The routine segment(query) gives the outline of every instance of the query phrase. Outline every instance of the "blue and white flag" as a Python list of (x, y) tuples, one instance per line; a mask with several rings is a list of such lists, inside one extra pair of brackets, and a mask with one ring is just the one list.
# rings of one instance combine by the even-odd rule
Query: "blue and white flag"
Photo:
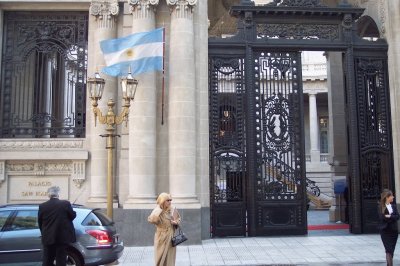
[(141, 73), (153, 71), (163, 71), (163, 46), (164, 40), (163, 27), (152, 31), (137, 33), (122, 38), (105, 40), (100, 43), (101, 50), (102, 50), (107, 67), (103, 68), (102, 72), (111, 76), (120, 76), (127, 75), (130, 69), (132, 75), (137, 75)]

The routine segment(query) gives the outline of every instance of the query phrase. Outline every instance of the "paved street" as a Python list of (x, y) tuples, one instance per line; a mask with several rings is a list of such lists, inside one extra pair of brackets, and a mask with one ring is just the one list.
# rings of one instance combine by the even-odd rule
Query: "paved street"
[[(385, 266), (385, 255), (383, 245), (379, 235), (358, 235), (350, 234), (348, 229), (343, 230), (309, 230), (308, 236), (274, 237), (234, 238), (216, 238), (203, 241), (201, 245), (183, 246), (178, 246), (176, 266), (237, 265), (310, 265), (314, 266), (347, 265)], [(124, 255), (118, 260), (118, 265), (129, 266), (153, 266), (153, 246), (149, 247), (125, 247)], [(329, 211), (308, 211), (308, 225), (334, 225), (338, 223), (329, 222)], [(400, 265), (400, 245), (395, 253), (395, 265)]]
[[(346, 235), (326, 236), (319, 234), (315, 235), (292, 237), (268, 237), (246, 238), (226, 238), (212, 239), (203, 241), (201, 245), (183, 246), (178, 246), (176, 266), (203, 265), (319, 265), (377, 265), (382, 266), (386, 265), (385, 260), (385, 254), (379, 235), (351, 235), (347, 233)], [(124, 254), (119, 261), (119, 265), (130, 266), (149, 266), (153, 265), (153, 247), (126, 247)], [(395, 252), (395, 265), (400, 265), (400, 252)]]

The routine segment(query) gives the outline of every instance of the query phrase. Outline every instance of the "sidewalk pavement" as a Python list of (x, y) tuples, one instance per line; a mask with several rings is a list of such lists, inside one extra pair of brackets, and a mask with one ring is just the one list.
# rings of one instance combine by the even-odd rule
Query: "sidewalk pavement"
[[(310, 236), (270, 237), (228, 238), (217, 238), (202, 241), (202, 245), (192, 245), (188, 246), (182, 245), (178, 246), (177, 253), (176, 266), (213, 265), (309, 265), (317, 266), (328, 265), (355, 265), (382, 266), (386, 265), (385, 260), (385, 251), (379, 235), (347, 235), (321, 236)], [(154, 256), (153, 247), (126, 247), (123, 255), (116, 264), (126, 266), (150, 266), (154, 265), (153, 254)], [(394, 257), (395, 265), (400, 265), (400, 251), (396, 251)]]

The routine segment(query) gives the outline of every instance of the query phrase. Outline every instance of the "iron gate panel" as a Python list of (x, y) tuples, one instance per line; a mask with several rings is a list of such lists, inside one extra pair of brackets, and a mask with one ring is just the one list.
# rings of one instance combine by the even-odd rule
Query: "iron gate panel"
[(377, 232), (377, 227), (379, 219), (377, 209), (377, 203), (380, 198), (381, 191), (385, 188), (393, 188), (392, 150), (391, 135), (390, 106), (387, 65), (387, 60), (384, 53), (381, 57), (376, 58), (379, 52), (375, 51), (374, 52), (363, 56), (355, 56), (354, 61), (356, 81), (357, 105), (359, 129), (360, 181), (362, 220), (362, 233), (368, 233)]
[(210, 105), (210, 171), (211, 177), (210, 181), (211, 193), (212, 223), (212, 232), (213, 236), (242, 236), (246, 235), (246, 200), (245, 184), (247, 183), (246, 176), (246, 144), (244, 136), (245, 132), (244, 107), (244, 97), (245, 93), (244, 82), (243, 58), (210, 58), (209, 63), (210, 91), (209, 97)]
[(254, 60), (255, 120), (256, 154), (256, 178), (255, 187), (256, 229), (257, 235), (290, 234), (305, 234), (307, 224), (306, 217), (304, 147), (303, 104), (301, 65), (301, 52), (255, 52), (253, 56)]

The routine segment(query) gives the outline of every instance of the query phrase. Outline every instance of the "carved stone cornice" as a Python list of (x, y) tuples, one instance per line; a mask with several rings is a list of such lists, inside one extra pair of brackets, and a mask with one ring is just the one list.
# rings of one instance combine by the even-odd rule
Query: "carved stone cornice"
[(155, 12), (156, 8), (159, 3), (159, 0), (129, 0), (128, 2), (131, 7), (130, 8), (131, 13), (136, 13), (134, 12), (142, 13), (146, 13), (149, 11)]
[(167, 0), (167, 3), (170, 8), (173, 15), (177, 18), (188, 18), (192, 19), (193, 9), (197, 3), (197, 0)]
[(70, 176), (76, 187), (79, 189), (86, 179), (86, 164), (85, 160), (74, 160), (70, 161), (66, 161), (48, 162), (41, 161), (37, 162), (21, 161), (10, 162), (0, 161), (0, 184), (6, 180), (6, 176), (44, 176), (42, 177), (51, 176)]
[(46, 150), (53, 150), (72, 149), (76, 149), (78, 150), (83, 148), (83, 140), (51, 140), (46, 139), (42, 140), (22, 140), (4, 141), (0, 141), (0, 151), (15, 151)]
[(89, 11), (90, 15), (92, 15), (96, 17), (96, 18), (99, 22), (99, 27), (110, 28), (115, 26), (115, 22), (117, 17), (119, 13), (119, 8), (118, 1), (116, 0), (92, 0)]

